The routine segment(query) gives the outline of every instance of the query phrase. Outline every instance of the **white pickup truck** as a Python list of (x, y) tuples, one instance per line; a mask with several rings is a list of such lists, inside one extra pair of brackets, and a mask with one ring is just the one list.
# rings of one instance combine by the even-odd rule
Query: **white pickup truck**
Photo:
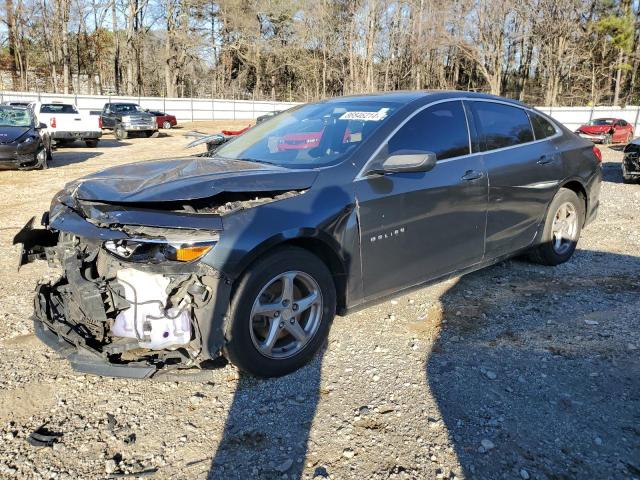
[(80, 113), (74, 104), (50, 102), (52, 103), (35, 102), (29, 106), (38, 121), (47, 125), (46, 131), (53, 142), (57, 144), (70, 143), (76, 140), (81, 140), (85, 142), (88, 147), (96, 147), (102, 134), (101, 117), (88, 113)]

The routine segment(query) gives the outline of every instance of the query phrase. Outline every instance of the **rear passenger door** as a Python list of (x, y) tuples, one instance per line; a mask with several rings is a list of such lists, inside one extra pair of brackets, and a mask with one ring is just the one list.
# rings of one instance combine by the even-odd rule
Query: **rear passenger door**
[(533, 242), (540, 223), (563, 175), (561, 158), (552, 140), (558, 133), (553, 125), (542, 116), (513, 105), (498, 102), (473, 100), (468, 102), (479, 136), (479, 147), (483, 155), (489, 178), (489, 189), (485, 257), (489, 259), (508, 254), (528, 246)]

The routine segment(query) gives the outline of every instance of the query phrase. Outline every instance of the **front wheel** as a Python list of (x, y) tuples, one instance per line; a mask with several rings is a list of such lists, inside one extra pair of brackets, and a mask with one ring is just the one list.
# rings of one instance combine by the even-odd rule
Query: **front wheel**
[(331, 273), (321, 260), (304, 249), (293, 247), (286, 247), (277, 250), (253, 264), (241, 278), (233, 296), (225, 331), (227, 342), (224, 348), (225, 356), (241, 370), (260, 377), (272, 377), (284, 375), (294, 371), (307, 363), (322, 346), (326, 338), (336, 310), (336, 290)]
[(168, 121), (164, 121), (162, 125), (162, 128), (165, 129), (171, 129), (172, 126), (170, 122)]
[(116, 126), (114, 133), (115, 137), (119, 140), (124, 140), (128, 138), (128, 132), (121, 126)]
[(530, 254), (531, 261), (545, 265), (554, 266), (568, 261), (575, 251), (585, 216), (585, 208), (583, 200), (573, 191), (562, 187), (552, 201), (548, 210), (540, 243)]

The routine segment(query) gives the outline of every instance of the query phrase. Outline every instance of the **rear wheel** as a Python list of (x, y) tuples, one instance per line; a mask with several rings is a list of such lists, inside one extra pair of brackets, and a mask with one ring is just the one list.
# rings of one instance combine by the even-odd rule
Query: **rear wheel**
[(285, 375), (305, 365), (322, 346), (325, 340), (336, 310), (336, 294), (333, 279), (328, 269), (322, 261), (307, 251), (296, 247), (286, 247), (276, 251), (253, 264), (242, 277), (233, 296), (229, 319), (225, 327), (226, 340), (225, 356), (240, 369), (257, 376), (268, 377)]
[(86, 146), (90, 148), (96, 148), (98, 144), (98, 140), (96, 139), (86, 139), (85, 142)]
[(568, 261), (575, 251), (585, 216), (584, 202), (571, 190), (562, 187), (556, 195), (550, 205), (546, 218), (540, 244), (530, 253), (531, 261), (545, 265), (554, 266)]

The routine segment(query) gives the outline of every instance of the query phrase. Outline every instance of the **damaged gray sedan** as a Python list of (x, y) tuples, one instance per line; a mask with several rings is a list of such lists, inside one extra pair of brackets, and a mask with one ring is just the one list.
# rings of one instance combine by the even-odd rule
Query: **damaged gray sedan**
[(567, 261), (573, 253), (582, 228), (596, 216), (601, 177), (600, 162), (594, 147), (542, 114), (519, 103), (485, 95), (456, 92), (401, 92), (390, 94), (340, 98), (294, 108), (256, 126), (205, 156), (145, 162), (111, 168), (68, 184), (55, 198), (36, 229), (33, 218), (13, 241), (22, 244), (21, 264), (42, 258), (62, 269), (59, 279), (37, 285), (34, 321), (37, 337), (69, 359), (75, 370), (100, 375), (147, 378), (178, 369), (198, 368), (223, 355), (242, 370), (261, 376), (280, 376), (301, 367), (322, 347), (335, 314), (342, 314), (407, 289), (481, 268), (513, 255), (528, 253), (541, 264), (554, 265)]

